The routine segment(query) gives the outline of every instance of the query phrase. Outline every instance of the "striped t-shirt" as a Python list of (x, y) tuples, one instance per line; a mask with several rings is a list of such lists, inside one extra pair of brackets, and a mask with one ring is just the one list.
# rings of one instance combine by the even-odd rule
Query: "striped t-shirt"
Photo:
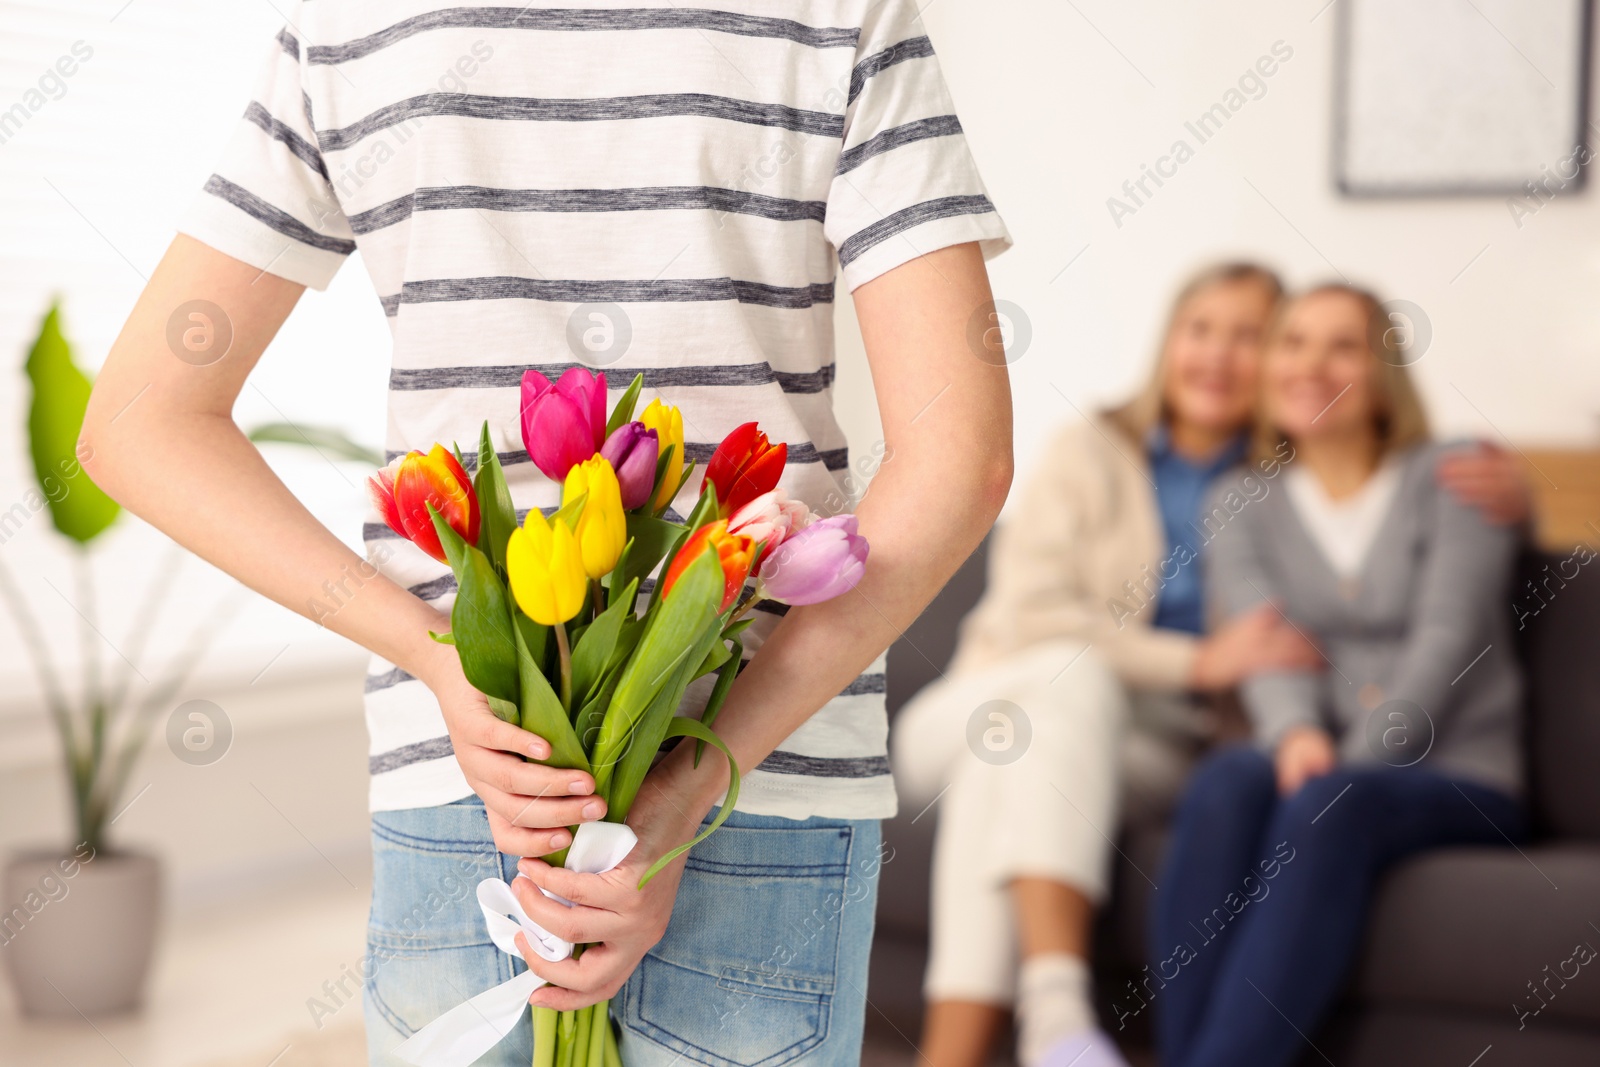
[[(850, 289), (937, 248), (978, 240), (993, 255), (1010, 240), (981, 183), (913, 0), (734, 0), (711, 9), (647, 0), (625, 7), (574, 0), (561, 8), (448, 6), (431, 0), (301, 0), (276, 40), (243, 124), (179, 229), (226, 254), (296, 282), (323, 289), (349, 253), (359, 249), (394, 338), (386, 447), (390, 455), (454, 441), (470, 454), (487, 417), (518, 508), (554, 507), (561, 491), (531, 464), (519, 438), (519, 377), (531, 365), (553, 378), (577, 362), (605, 371), (614, 396), (642, 371), (644, 404), (656, 395), (683, 410), (687, 457), (703, 465), (722, 436), (751, 418), (790, 448), (781, 486), (820, 512), (843, 510), (849, 454), (832, 410), (835, 262)], [(882, 658), (746, 774), (738, 808), (763, 815), (865, 818), (890, 816), (896, 807), (887, 759)], [(444, 804), (469, 795), (432, 693), (388, 662), (374, 661), (365, 685), (374, 811)], [(455, 589), (447, 568), (395, 537), (374, 513), (364, 529), (369, 552), (388, 576), (445, 609)], [(752, 654), (779, 617), (761, 612), (744, 641)], [(697, 475), (673, 505), (684, 512), (699, 489)]]

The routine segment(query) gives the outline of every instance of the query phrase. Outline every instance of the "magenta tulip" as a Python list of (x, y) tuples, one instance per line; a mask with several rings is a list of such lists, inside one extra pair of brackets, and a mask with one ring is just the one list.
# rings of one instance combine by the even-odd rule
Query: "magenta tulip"
[(621, 425), (604, 441), (600, 454), (609, 461), (615, 471), (621, 488), (622, 505), (625, 510), (635, 509), (649, 500), (654, 485), (658, 456), (658, 435), (638, 420)]
[(604, 444), (606, 419), (606, 380), (603, 373), (597, 375), (582, 367), (569, 368), (554, 384), (536, 370), (528, 369), (521, 379), (521, 425), (524, 444), (534, 464), (550, 479), (561, 482), (573, 466), (593, 456)]
[(789, 536), (761, 565), (761, 586), (765, 597), (794, 606), (821, 603), (854, 588), (863, 576), (869, 549), (868, 541), (857, 533), (857, 519), (852, 513), (819, 520)]

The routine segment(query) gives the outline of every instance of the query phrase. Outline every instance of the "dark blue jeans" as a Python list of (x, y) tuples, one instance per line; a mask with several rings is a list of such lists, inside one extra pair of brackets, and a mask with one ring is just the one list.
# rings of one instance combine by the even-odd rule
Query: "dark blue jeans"
[(1524, 815), (1517, 801), (1495, 789), (1417, 768), (1341, 767), (1284, 798), (1278, 794), (1272, 762), (1255, 748), (1235, 747), (1215, 753), (1196, 773), (1178, 812), (1173, 841), (1155, 898), (1151, 966), (1146, 981), (1155, 1008), (1158, 1040), (1164, 1067), (1288, 1067), (1302, 1054), (1348, 975), (1361, 939), (1376, 880), (1393, 864), (1430, 848), (1472, 845), (1502, 846), (1525, 835)]

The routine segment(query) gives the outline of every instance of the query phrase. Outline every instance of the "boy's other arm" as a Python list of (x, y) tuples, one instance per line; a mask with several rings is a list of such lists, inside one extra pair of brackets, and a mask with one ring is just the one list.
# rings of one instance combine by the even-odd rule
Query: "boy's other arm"
[[(581, 821), (588, 796), (567, 796), (577, 778), (592, 789), (588, 776), (525, 763), (518, 757), (549, 755), (545, 741), (493, 717), (483, 697), (467, 684), (454, 649), (431, 641), (427, 630), (449, 630), (448, 617), (382, 575), (367, 581), (336, 613), (313, 612), (324, 596), (323, 582), (339, 582), (369, 566), (327, 529), (295, 498), (232, 419), (232, 409), (247, 377), (303, 292), (303, 286), (271, 275), (180, 234), (155, 270), (97, 377), (79, 443), (85, 469), (101, 489), (179, 543), (263, 595), (362, 645), (420, 679), (434, 691), (445, 713), (456, 755), (470, 783), (489, 805), (500, 849), (513, 854), (543, 854), (571, 839), (564, 827)], [(167, 321), (182, 304), (206, 300), (223, 310), (232, 327), (232, 341), (222, 358), (202, 367), (179, 357), (167, 346)]]
[[(855, 590), (826, 603), (790, 609), (734, 684), (715, 726), (744, 771), (756, 767), (778, 744), (872, 664), (922, 611), (990, 529), (1007, 495), (1013, 470), (1010, 386), (996, 330), (988, 332), (981, 353), (968, 344), (968, 326), (992, 298), (978, 245), (964, 244), (927, 254), (858, 287), (854, 296), (881, 412), (887, 455), (857, 511), (861, 532), (871, 543), (864, 579)], [(684, 860), (665, 868), (641, 893), (633, 889), (649, 863), (693, 834), (727, 786), (726, 763), (712, 751), (694, 769), (692, 744), (675, 748), (647, 778), (628, 821), (642, 841), (624, 865), (605, 875), (578, 875), (529, 859), (522, 866), (535, 882), (581, 905), (571, 909), (550, 902), (518, 878), (514, 886), (529, 916), (567, 940), (604, 942), (575, 959), (554, 964), (532, 955), (530, 967), (556, 984), (535, 992), (532, 1003), (563, 1009), (592, 1003), (615, 993), (667, 927)]]

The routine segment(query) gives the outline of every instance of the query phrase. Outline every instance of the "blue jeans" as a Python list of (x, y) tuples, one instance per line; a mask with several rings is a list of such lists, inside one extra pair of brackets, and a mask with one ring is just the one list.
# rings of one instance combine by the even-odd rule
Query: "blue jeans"
[[(664, 1067), (680, 1060), (717, 1067), (773, 1067), (796, 1062), (826, 1067), (859, 1063), (881, 848), (879, 823), (815, 818), (799, 821), (734, 813), (719, 831), (691, 852), (666, 936), (642, 961), (613, 1005), (625, 1067)], [(369, 1062), (374, 1067), (399, 1067), (390, 1050), (438, 1015), (526, 968), (489, 941), (473, 890), (484, 877), (515, 878), (515, 859), (496, 852), (481, 801), (473, 797), (449, 805), (373, 814), (374, 886), (364, 973)], [(532, 1058), (531, 1022), (527, 1019), (478, 1064), (493, 1067), (525, 1067)]]
[(1517, 801), (1495, 789), (1421, 769), (1343, 768), (1309, 781), (1292, 797), (1279, 796), (1272, 762), (1255, 748), (1222, 749), (1198, 769), (1180, 807), (1172, 844), (1155, 898), (1148, 994), (1153, 999), (1162, 1063), (1174, 1067), (1287, 1067), (1299, 1058), (1342, 986), (1358, 951), (1372, 892), (1382, 872), (1423, 850), (1452, 846), (1502, 846), (1525, 835), (1525, 818)]

